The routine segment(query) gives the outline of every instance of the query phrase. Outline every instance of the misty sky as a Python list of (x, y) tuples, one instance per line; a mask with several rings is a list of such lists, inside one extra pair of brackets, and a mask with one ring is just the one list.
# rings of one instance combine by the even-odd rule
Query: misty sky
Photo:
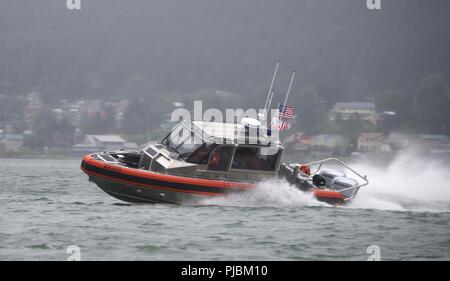
[(290, 1), (242, 0), (186, 0), (182, 1), (154, 0), (81, 0), (82, 11), (69, 11), (63, 0), (2, 0), (0, 4), (0, 91), (22, 94), (32, 91), (54, 92), (58, 96), (69, 98), (104, 96), (127, 96), (137, 84), (156, 93), (173, 92), (187, 94), (204, 89), (218, 89), (247, 94), (266, 93), (276, 58), (280, 58), (282, 62), (275, 90), (286, 91), (291, 70), (297, 69), (296, 90), (313, 85), (331, 102), (348, 99), (363, 100), (371, 89), (406, 86), (412, 85), (425, 74), (449, 70), (450, 61), (449, 1), (398, 0), (382, 2), (382, 10), (372, 11), (367, 9), (365, 0), (294, 0)]

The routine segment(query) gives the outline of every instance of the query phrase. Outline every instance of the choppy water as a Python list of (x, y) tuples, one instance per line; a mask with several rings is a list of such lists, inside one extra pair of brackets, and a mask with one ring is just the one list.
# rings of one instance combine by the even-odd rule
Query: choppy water
[(350, 207), (330, 207), (317, 201), (284, 183), (276, 182), (264, 182), (255, 190), (248, 193), (203, 202), (206, 206), (146, 205), (134, 205), (123, 203), (104, 193), (88, 180), (79, 168), (80, 160), (20, 160), (0, 159), (0, 260), (67, 260), (66, 248), (70, 245), (80, 246), (82, 260), (320, 260), (366, 260), (369, 256), (366, 251), (369, 245), (379, 245), (382, 260), (450, 259), (450, 186), (448, 182), (450, 173), (448, 169), (421, 165), (415, 167), (410, 159), (404, 157), (385, 169), (371, 168), (363, 165), (359, 168), (371, 178), (371, 185), (362, 191)]

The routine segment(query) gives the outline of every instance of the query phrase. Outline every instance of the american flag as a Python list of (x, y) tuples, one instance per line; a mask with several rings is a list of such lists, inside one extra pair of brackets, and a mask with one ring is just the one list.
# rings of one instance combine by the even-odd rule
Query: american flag
[(279, 105), (279, 112), (278, 114), (280, 118), (293, 119), (295, 116), (295, 108), (291, 106), (289, 106)]
[(291, 119), (295, 118), (295, 111), (294, 107), (290, 106), (279, 105), (279, 112), (278, 110), (274, 116), (273, 116), (271, 124), (271, 128), (275, 130), (282, 131), (287, 130), (291, 128), (292, 124), (289, 119)]

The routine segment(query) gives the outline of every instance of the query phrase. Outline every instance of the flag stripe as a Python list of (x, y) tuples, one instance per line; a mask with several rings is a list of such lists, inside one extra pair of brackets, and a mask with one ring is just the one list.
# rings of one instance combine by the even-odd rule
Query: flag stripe
[(295, 108), (291, 106), (287, 106), (281, 105), (279, 107), (279, 117), (290, 119), (294, 118), (295, 112)]
[(292, 125), (289, 119), (293, 119), (295, 116), (295, 108), (291, 106), (289, 106), (279, 105), (279, 109), (275, 114), (272, 119), (271, 126), (271, 128), (275, 130), (282, 131), (290, 129)]

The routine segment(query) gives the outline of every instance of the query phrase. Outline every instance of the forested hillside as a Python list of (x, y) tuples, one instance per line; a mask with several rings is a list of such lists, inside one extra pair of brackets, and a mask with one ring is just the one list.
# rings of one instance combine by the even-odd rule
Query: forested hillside
[[(63, 99), (101, 99), (114, 97), (146, 100), (153, 106), (179, 100), (188, 103), (195, 97), (204, 99), (212, 106), (262, 107), (277, 57), (282, 61), (275, 88), (280, 94), (285, 93), (291, 71), (296, 68), (297, 76), (291, 102), (298, 108), (299, 120), (309, 120), (296, 124), (300, 128), (320, 127), (311, 115), (330, 109), (337, 101), (362, 101), (375, 100), (379, 110), (391, 110), (399, 113), (395, 125), (401, 128), (411, 128), (438, 133), (449, 133), (450, 107), (450, 2), (433, 0), (406, 0), (382, 1), (382, 10), (367, 10), (366, 0), (284, 0), (280, 1), (258, 0), (235, 0), (227, 1), (195, 0), (183, 1), (161, 0), (82, 0), (82, 11), (67, 10), (64, 1), (3, 0), (0, 5), (0, 94), (10, 96), (24, 95), (32, 91), (39, 92), (48, 104)], [(225, 90), (236, 94), (232, 101), (210, 96), (215, 90)]]

